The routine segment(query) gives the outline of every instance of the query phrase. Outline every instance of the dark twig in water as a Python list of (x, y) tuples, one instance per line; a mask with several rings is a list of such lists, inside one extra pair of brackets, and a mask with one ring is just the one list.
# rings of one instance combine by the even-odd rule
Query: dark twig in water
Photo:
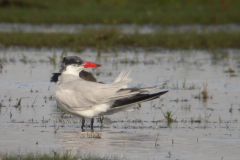
[(38, 96), (36, 96), (32, 105), (33, 108), (37, 97)]
[(158, 139), (159, 135), (160, 137), (160, 133), (158, 131), (157, 137), (155, 143), (155, 147), (159, 146), (158, 145), (157, 143)]

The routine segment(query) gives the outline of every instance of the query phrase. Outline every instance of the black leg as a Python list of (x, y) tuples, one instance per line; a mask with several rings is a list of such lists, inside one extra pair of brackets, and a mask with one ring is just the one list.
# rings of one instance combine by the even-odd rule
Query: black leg
[(82, 124), (81, 129), (83, 129), (85, 125), (85, 119), (86, 118), (82, 117)]
[(93, 117), (91, 120), (91, 129), (93, 129), (94, 119)]

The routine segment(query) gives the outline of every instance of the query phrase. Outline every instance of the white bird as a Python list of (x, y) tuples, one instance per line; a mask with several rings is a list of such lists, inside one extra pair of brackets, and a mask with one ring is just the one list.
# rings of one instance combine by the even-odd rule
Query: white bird
[(160, 92), (153, 94), (147, 94), (145, 93), (150, 91), (150, 90), (158, 88), (163, 86), (143, 88), (138, 89), (134, 88), (127, 88), (127, 84), (132, 80), (128, 76), (130, 72), (128, 71), (122, 71), (116, 79), (110, 84), (106, 84), (88, 81), (86, 78), (81, 78), (80, 73), (86, 68), (90, 68), (101, 67), (97, 64), (92, 62), (86, 62), (78, 57), (74, 56), (64, 57), (62, 63), (61, 73), (59, 77), (58, 76), (57, 88), (55, 92), (57, 104), (63, 111), (83, 118), (81, 128), (83, 128), (85, 122), (85, 118), (92, 118), (91, 125), (91, 129), (93, 129), (93, 117), (95, 117), (109, 112), (114, 109), (138, 103), (155, 99), (169, 91)]

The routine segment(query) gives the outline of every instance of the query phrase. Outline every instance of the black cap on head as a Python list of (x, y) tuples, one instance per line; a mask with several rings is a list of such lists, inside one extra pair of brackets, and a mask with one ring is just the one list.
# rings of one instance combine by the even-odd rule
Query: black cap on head
[(70, 56), (68, 57), (64, 57), (62, 61), (62, 64), (66, 65), (64, 66), (74, 64), (81, 65), (85, 62), (80, 58), (76, 56)]
[(77, 56), (67, 56), (69, 57), (64, 57), (62, 60), (62, 62), (60, 72), (64, 71), (66, 68), (66, 66), (71, 65), (78, 65), (79, 66), (85, 63), (82, 59)]

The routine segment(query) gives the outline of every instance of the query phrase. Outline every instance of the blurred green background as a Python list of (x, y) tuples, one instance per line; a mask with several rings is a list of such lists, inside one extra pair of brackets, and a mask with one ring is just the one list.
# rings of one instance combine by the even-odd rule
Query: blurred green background
[(49, 23), (72, 24), (91, 24), (95, 23), (108, 24), (153, 24), (171, 25), (182, 24), (218, 24), (239, 23), (240, 21), (239, 14), (240, 16), (240, 0), (0, 0), (0, 22), (21, 23)]
[[(0, 23), (15, 23), (46, 24), (50, 26), (52, 24), (112, 24), (116, 25), (121, 24), (134, 24), (135, 26), (152, 24), (158, 26), (165, 26), (188, 25), (202, 25), (203, 29), (205, 25), (234, 25), (239, 26), (240, 18), (240, 0), (0, 0)], [(175, 32), (169, 33), (165, 30), (157, 31), (150, 33), (141, 34), (137, 32), (131, 34), (121, 32), (121, 28), (115, 28), (107, 27), (103, 28), (99, 27), (94, 29), (89, 28), (85, 29), (78, 33), (73, 34), (67, 33), (40, 33), (32, 32), (28, 33), (20, 32), (14, 32), (6, 33), (0, 32), (0, 46), (7, 46), (46, 47), (67, 47), (73, 50), (79, 51), (86, 47), (107, 48), (111, 47), (124, 48), (131, 46), (148, 48), (161, 47), (171, 49), (205, 49), (228, 48), (240, 48), (240, 34), (239, 29), (233, 30), (215, 30), (208, 33), (208, 31), (201, 33), (192, 30), (188, 30), (183, 32)]]

